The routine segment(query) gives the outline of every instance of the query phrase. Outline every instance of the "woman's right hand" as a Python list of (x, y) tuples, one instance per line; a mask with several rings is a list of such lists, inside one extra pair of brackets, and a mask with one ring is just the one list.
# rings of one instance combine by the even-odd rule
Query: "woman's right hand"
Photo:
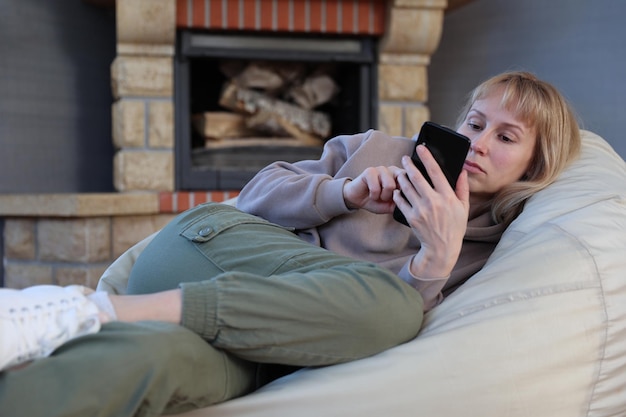
[(400, 175), (404, 175), (405, 171), (399, 167), (393, 166), (379, 166), (377, 167), (369, 167), (353, 180), (346, 182), (343, 188), (343, 196), (347, 207), (351, 209), (358, 209), (362, 208), (374, 213), (380, 214), (393, 212), (395, 205), (393, 198), (393, 192), (398, 188), (397, 179)]
[(433, 183), (434, 187), (430, 185), (408, 157), (403, 158), (403, 166), (407, 172), (406, 176), (399, 178), (398, 183), (404, 195), (403, 198), (397, 190), (395, 198), (398, 206), (402, 211), (415, 234), (421, 243), (421, 248), (413, 259), (410, 269), (413, 275), (428, 279), (445, 277), (450, 274), (458, 259), (466, 229), (469, 213), (469, 187), (466, 170), (462, 172), (457, 182), (455, 191), (449, 184), (441, 169), (428, 149), (421, 144), (416, 150)]

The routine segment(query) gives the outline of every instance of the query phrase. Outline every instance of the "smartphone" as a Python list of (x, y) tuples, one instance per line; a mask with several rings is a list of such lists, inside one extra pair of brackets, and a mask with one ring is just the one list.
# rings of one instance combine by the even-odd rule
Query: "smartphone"
[[(470, 147), (470, 140), (465, 136), (451, 129), (432, 122), (425, 122), (422, 127), (415, 145), (424, 144), (429, 150), (441, 168), (446, 178), (453, 189), (455, 188), (457, 180), (463, 168), (464, 162)], [(415, 146), (411, 157), (412, 161), (431, 186), (434, 186), (424, 166), (417, 156)], [(408, 224), (402, 212), (396, 207), (393, 215), (394, 219), (408, 226)]]

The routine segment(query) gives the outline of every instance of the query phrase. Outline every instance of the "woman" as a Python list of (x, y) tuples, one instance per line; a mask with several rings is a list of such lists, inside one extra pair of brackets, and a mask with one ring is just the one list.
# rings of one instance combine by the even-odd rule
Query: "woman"
[[(426, 148), (417, 150), (433, 182), (432, 189), (407, 156), (415, 142), (374, 131), (330, 139), (320, 160), (273, 164), (258, 174), (245, 188), (237, 201), (240, 209), (296, 230), (299, 238), (285, 228), (222, 205), (205, 205), (181, 214), (152, 240), (132, 268), (128, 290), (134, 296), (112, 296), (98, 301), (119, 321), (158, 320), (182, 325), (203, 337), (209, 344), (179, 326), (109, 323), (99, 333), (80, 338), (56, 351), (55, 360), (36, 361), (22, 370), (0, 374), (0, 407), (33, 416), (38, 412), (15, 398), (35, 381), (63, 374), (73, 393), (71, 401), (65, 399), (64, 410), (88, 407), (79, 401), (95, 390), (105, 397), (112, 414), (131, 409), (130, 416), (149, 403), (159, 414), (203, 406), (248, 393), (258, 385), (259, 364), (279, 363), (301, 367), (336, 363), (367, 356), (407, 340), (416, 335), (423, 311), (431, 308), (483, 266), (505, 227), (520, 213), (527, 198), (551, 183), (580, 149), (580, 135), (572, 112), (557, 90), (528, 73), (504, 73), (477, 86), (463, 112), (458, 130), (473, 141), (465, 165), (454, 192)], [(113, 390), (79, 374), (81, 369), (94, 366), (109, 380), (123, 380), (124, 387), (145, 386), (147, 390), (120, 398), (121, 386)], [(118, 361), (136, 362), (143, 364), (138, 371), (114, 375)], [(47, 399), (37, 398), (47, 412), (62, 393), (51, 389)], [(412, 227), (398, 224), (391, 215), (397, 204)], [(171, 343), (171, 334), (186, 343)], [(95, 366), (100, 357), (108, 366)], [(192, 370), (180, 373), (186, 363)]]
[[(413, 143), (403, 138), (392, 138), (378, 131), (336, 137), (328, 141), (320, 161), (304, 161), (291, 164), (276, 162), (257, 174), (242, 191), (237, 201), (238, 208), (280, 224), (295, 227), (303, 239), (338, 253), (375, 262), (392, 270), (422, 293), (426, 310), (430, 309), (482, 267), (493, 250), (506, 226), (519, 214), (528, 198), (551, 183), (569, 162), (577, 156), (580, 148), (580, 135), (576, 119), (568, 104), (554, 87), (525, 72), (507, 72), (488, 79), (474, 90), (460, 115), (457, 130), (471, 139), (472, 144), (455, 192), (445, 181), (431, 159), (423, 161), (431, 173), (438, 172), (434, 191), (407, 157), (412, 151)], [(410, 229), (396, 223), (390, 214), (397, 204), (411, 224)], [(418, 148), (420, 158), (425, 159), (427, 152)]]

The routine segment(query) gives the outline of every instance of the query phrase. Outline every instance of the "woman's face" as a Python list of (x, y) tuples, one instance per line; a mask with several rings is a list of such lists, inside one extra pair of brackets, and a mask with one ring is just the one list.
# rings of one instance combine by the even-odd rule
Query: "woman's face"
[(474, 103), (458, 131), (468, 137), (471, 141), (471, 146), (463, 168), (468, 172), (468, 177), (472, 203), (487, 201), (497, 192), (507, 185), (518, 180), (526, 173), (533, 155), (536, 139), (535, 129), (519, 119), (512, 113), (500, 106), (501, 92), (497, 91)]

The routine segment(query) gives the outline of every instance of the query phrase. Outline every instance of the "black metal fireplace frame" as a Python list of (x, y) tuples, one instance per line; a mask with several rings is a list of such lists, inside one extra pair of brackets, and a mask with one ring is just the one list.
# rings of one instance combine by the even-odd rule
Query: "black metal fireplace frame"
[(366, 37), (296, 36), (262, 35), (251, 33), (241, 33), (233, 34), (198, 32), (186, 30), (178, 32), (174, 74), (175, 130), (175, 185), (177, 190), (240, 190), (258, 170), (239, 167), (235, 170), (195, 165), (192, 157), (191, 96), (191, 60), (207, 58), (215, 59), (230, 58), (325, 63), (347, 63), (355, 66), (360, 98), (358, 102), (358, 125), (352, 126), (350, 131), (339, 133), (353, 133), (376, 127), (378, 102), (377, 91), (376, 38)]

